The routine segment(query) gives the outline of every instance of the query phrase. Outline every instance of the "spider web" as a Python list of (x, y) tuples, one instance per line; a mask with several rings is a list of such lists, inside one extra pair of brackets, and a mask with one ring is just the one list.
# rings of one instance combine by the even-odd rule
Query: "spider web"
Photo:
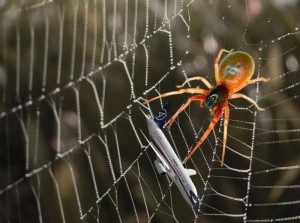
[[(0, 166), (0, 222), (7, 222), (242, 222), (295, 222), (300, 220), (300, 162), (299, 63), (299, 1), (202, 1), (182, 0), (172, 1), (148, 0), (78, 1), (26, 0), (22, 1), (4, 1), (0, 3), (1, 22), (0, 47), (0, 141)], [(220, 161), (223, 133), (223, 117), (187, 165), (198, 172), (192, 179), (198, 191), (199, 204), (192, 210), (170, 179), (158, 175), (153, 164), (155, 157), (142, 133), (147, 131), (146, 121), (139, 109), (153, 116), (167, 100), (171, 103), (170, 117), (185, 102), (189, 95), (171, 96), (143, 106), (145, 99), (173, 90), (188, 77), (201, 75), (214, 84), (213, 61), (220, 48), (246, 51), (253, 56), (256, 66), (254, 77), (268, 77), (270, 81), (249, 86), (241, 91), (258, 102), (266, 111), (258, 113), (255, 107), (242, 99), (230, 101), (230, 115), (225, 165), (221, 168)], [(176, 120), (171, 129), (163, 130), (179, 157), (183, 159), (209, 125), (211, 118), (208, 109), (200, 108), (198, 103), (192, 103)], [(186, 86), (205, 88), (201, 83), (195, 81)]]

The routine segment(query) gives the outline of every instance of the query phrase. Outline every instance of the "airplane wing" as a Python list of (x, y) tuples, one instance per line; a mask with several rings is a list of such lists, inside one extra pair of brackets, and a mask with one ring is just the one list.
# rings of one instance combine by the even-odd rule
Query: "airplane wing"
[(185, 168), (186, 173), (190, 176), (196, 175), (196, 171), (193, 169), (189, 169)]
[(170, 169), (170, 168), (168, 164), (166, 162), (162, 156), (157, 150), (156, 148), (151, 141), (149, 141), (145, 134), (144, 135), (143, 131), (140, 130), (144, 137), (150, 145), (152, 149), (155, 153), (156, 155), (162, 163), (164, 167), (168, 169), (169, 171)]

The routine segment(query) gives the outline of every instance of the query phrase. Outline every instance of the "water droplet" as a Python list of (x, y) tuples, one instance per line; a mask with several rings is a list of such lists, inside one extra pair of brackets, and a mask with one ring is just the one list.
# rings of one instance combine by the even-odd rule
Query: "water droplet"
[(299, 69), (299, 63), (297, 59), (294, 55), (291, 54), (287, 56), (285, 63), (287, 67), (289, 70), (298, 71)]

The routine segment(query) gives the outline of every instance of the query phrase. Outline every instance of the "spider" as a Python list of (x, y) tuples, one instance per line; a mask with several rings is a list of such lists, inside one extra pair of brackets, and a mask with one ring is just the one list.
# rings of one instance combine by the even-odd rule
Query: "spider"
[[(254, 105), (259, 111), (263, 111), (265, 109), (260, 108), (254, 100), (243, 94), (237, 92), (248, 85), (258, 82), (267, 82), (269, 79), (261, 77), (250, 80), (254, 73), (255, 65), (252, 57), (247, 53), (240, 51), (233, 52), (233, 49), (229, 50), (221, 49), (214, 61), (214, 70), (216, 86), (212, 86), (204, 77), (198, 76), (186, 79), (182, 85), (177, 85), (176, 87), (181, 89), (161, 94), (158, 96), (145, 101), (144, 104), (146, 104), (160, 98), (164, 97), (186, 93), (192, 94), (196, 94), (188, 99), (177, 111), (171, 119), (167, 127), (170, 128), (178, 115), (193, 101), (199, 101), (201, 109), (203, 107), (203, 103), (210, 111), (213, 116), (212, 120), (207, 129), (192, 150), (188, 154), (184, 160), (183, 163), (190, 159), (193, 154), (201, 145), (208, 136), (220, 118), (224, 108), (224, 122), (223, 145), (221, 164), (223, 167), (224, 162), (227, 137), (227, 131), (229, 119), (229, 112), (228, 99), (234, 99), (241, 98), (245, 99)], [(203, 83), (209, 90), (205, 90), (200, 88), (181, 88), (187, 83), (195, 80), (202, 81)], [(220, 58), (224, 52), (228, 54), (220, 62)]]

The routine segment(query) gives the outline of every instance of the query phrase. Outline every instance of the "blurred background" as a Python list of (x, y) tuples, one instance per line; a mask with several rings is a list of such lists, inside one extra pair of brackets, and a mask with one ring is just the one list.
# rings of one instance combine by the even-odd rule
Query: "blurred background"
[[(300, 217), (300, 151), (299, 70), (300, 4), (298, 0), (274, 1), (246, 0), (207, 1), (173, 0), (90, 0), (0, 0), (0, 222), (227, 222), (263, 222), (280, 221), (297, 222)], [(241, 99), (231, 101), (227, 148), (224, 167), (220, 166), (223, 130), (222, 119), (187, 166), (196, 169), (198, 175), (192, 178), (197, 188), (200, 204), (192, 210), (169, 179), (158, 175), (153, 165), (155, 157), (142, 133), (147, 133), (146, 122), (140, 110), (155, 115), (166, 101), (171, 103), (170, 118), (189, 96), (184, 94), (158, 100), (146, 106), (142, 104), (144, 100), (172, 90), (187, 78), (198, 75), (205, 77), (214, 85), (214, 59), (221, 48), (245, 51), (252, 55), (256, 65), (253, 79), (259, 76), (269, 78), (269, 82), (246, 87), (241, 92), (256, 100), (266, 110), (260, 113), (246, 101)], [(212, 116), (206, 108), (200, 109), (198, 103), (193, 103), (179, 117), (170, 130), (163, 131), (182, 160), (209, 125)], [(190, 86), (204, 88), (203, 84), (192, 81)]]

